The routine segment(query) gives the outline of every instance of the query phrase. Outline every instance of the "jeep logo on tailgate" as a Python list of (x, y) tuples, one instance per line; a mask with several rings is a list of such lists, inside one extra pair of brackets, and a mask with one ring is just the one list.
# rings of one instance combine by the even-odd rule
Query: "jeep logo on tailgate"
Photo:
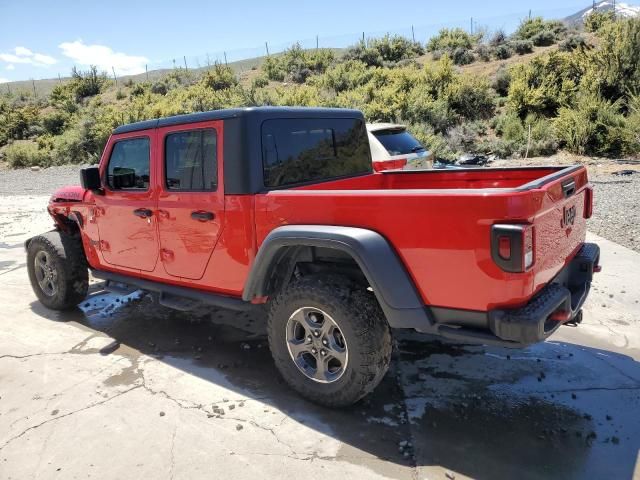
[(574, 225), (576, 214), (576, 209), (575, 205), (570, 207), (563, 207), (563, 214), (561, 222), (561, 227), (563, 228)]

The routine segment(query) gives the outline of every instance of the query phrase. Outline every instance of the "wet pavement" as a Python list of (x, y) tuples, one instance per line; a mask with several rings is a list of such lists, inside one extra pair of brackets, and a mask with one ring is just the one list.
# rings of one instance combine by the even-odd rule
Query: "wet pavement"
[(35, 216), (22, 230), (4, 231), (0, 243), (0, 478), (296, 478), (338, 475), (342, 478), (456, 479), (543, 478), (640, 478), (640, 304), (640, 255), (601, 239), (605, 269), (598, 278), (581, 327), (564, 327), (548, 342), (522, 350), (445, 343), (412, 332), (396, 332), (393, 365), (378, 389), (363, 401), (345, 410), (327, 410), (300, 399), (282, 382), (272, 363), (265, 336), (265, 313), (259, 309), (249, 314), (207, 309), (189, 314), (164, 309), (139, 292), (123, 298), (104, 291), (99, 281), (92, 284), (89, 298), (74, 312), (60, 313), (47, 310), (36, 301), (28, 283), (20, 241), (45, 221)]

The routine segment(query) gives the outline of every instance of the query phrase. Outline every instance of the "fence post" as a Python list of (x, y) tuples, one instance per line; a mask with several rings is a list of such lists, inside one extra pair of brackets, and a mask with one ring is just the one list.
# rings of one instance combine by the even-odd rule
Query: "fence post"
[(320, 36), (316, 35), (316, 50), (320, 49), (319, 48), (319, 37)]
[(118, 83), (117, 78), (114, 67), (112, 65), (112, 70), (114, 78), (116, 89), (118, 85)]
[(415, 26), (411, 25), (412, 39), (415, 44), (415, 36), (414, 27)]
[(265, 45), (266, 51), (267, 56), (271, 55), (269, 53), (268, 42), (265, 41)]
[(185, 71), (188, 72), (187, 62), (186, 60), (186, 56), (183, 56), (184, 63), (185, 67)]
[(145, 66), (146, 80), (148, 83), (149, 79), (148, 70), (148, 66), (146, 63)]
[(226, 65), (228, 68), (228, 65), (226, 51), (222, 53), (224, 54), (225, 67)]
[(34, 98), (37, 98), (36, 88), (35, 86), (35, 82), (33, 78), (32, 80), (32, 84), (33, 88)]

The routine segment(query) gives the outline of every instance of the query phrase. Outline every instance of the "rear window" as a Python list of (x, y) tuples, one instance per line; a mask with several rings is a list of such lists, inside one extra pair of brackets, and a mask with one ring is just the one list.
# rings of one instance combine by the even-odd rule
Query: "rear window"
[(265, 187), (274, 187), (361, 174), (371, 172), (371, 158), (365, 126), (361, 119), (275, 119), (265, 121), (262, 125), (262, 149)]
[(165, 142), (165, 155), (166, 185), (169, 190), (196, 191), (215, 191), (217, 186), (217, 157), (216, 146), (217, 142), (216, 131), (211, 128), (206, 130), (184, 131), (167, 135)]
[(375, 137), (379, 140), (391, 156), (413, 153), (426, 150), (421, 143), (405, 130), (382, 130), (372, 132)]

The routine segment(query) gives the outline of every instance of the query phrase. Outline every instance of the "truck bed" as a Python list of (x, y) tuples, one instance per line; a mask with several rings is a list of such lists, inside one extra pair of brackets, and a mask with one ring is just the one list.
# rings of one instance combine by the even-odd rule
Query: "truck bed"
[[(274, 190), (256, 196), (256, 233), (258, 247), (272, 229), (282, 225), (309, 224), (353, 226), (374, 230), (388, 239), (409, 271), (425, 304), (463, 310), (486, 311), (495, 308), (515, 308), (525, 304), (573, 258), (585, 239), (587, 210), (591, 200), (586, 169), (582, 166), (563, 167), (405, 171), (390, 171), (281, 190)], [(523, 273), (510, 273), (501, 270), (491, 258), (491, 226), (504, 223), (533, 225), (535, 262), (532, 268)], [(566, 227), (562, 226), (566, 208), (575, 208), (575, 223)]]

